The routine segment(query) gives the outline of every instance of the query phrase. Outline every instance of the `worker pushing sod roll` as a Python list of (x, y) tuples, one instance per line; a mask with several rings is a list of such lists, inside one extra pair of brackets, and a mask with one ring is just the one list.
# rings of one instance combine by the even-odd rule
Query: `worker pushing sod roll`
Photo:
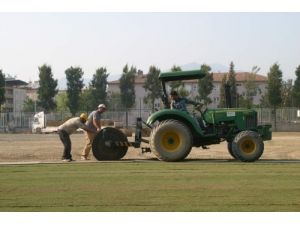
[(58, 132), (60, 139), (64, 145), (64, 149), (62, 159), (65, 162), (69, 162), (73, 161), (71, 153), (71, 144), (70, 135), (75, 132), (78, 128), (80, 128), (88, 132), (94, 133), (98, 132), (93, 129), (89, 128), (85, 123), (87, 119), (87, 115), (85, 113), (81, 113), (80, 117), (75, 117), (68, 120), (64, 123), (58, 127)]

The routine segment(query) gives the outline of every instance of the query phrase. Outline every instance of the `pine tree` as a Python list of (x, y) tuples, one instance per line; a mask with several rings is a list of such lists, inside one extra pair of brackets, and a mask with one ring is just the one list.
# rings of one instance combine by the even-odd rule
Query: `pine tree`
[(40, 67), (39, 68), (39, 87), (37, 92), (38, 94), (38, 105), (43, 108), (46, 112), (50, 112), (48, 111), (53, 110), (56, 108), (56, 104), (54, 98), (58, 91), (56, 88), (57, 86), (57, 80), (54, 79), (53, 76), (52, 72), (51, 67), (45, 64)]
[(152, 109), (153, 112), (154, 110), (154, 105), (155, 99), (157, 99), (161, 97), (162, 93), (162, 88), (160, 80), (158, 79), (160, 72), (160, 70), (154, 66), (150, 66), (149, 71), (147, 75), (145, 83), (143, 87), (144, 87), (147, 93), (146, 98), (145, 96), (144, 101), (147, 105), (148, 101), (151, 105)]
[(73, 116), (78, 112), (80, 105), (80, 99), (81, 91), (84, 85), (83, 82), (83, 78), (82, 78), (84, 73), (80, 67), (69, 67), (65, 72), (67, 81), (67, 85), (68, 107), (69, 108), (72, 115)]
[(136, 68), (132, 66), (131, 67), (129, 71), (128, 65), (124, 65), (126, 66), (123, 69), (123, 73), (120, 79), (120, 86), (121, 102), (126, 111), (126, 127), (128, 127), (128, 109), (130, 109), (135, 103), (135, 82)]
[(276, 62), (274, 65), (272, 65), (268, 74), (268, 94), (269, 102), (273, 109), (274, 120), (275, 130), (276, 132), (276, 108), (281, 105), (282, 101), (281, 93), (282, 89), (282, 72), (279, 68), (279, 66)]
[(281, 91), (282, 98), (281, 96), (282, 100), (282, 107), (292, 107), (292, 102), (293, 80), (291, 79), (286, 80), (288, 81), (283, 81), (282, 84), (282, 93)]
[(268, 93), (269, 101), (271, 105), (274, 108), (281, 105), (282, 101), (281, 93), (282, 87), (282, 72), (279, 68), (279, 65), (275, 63), (270, 69), (270, 70), (268, 74)]
[(93, 78), (91, 82), (90, 87), (92, 90), (92, 96), (91, 96), (93, 103), (95, 105), (94, 107), (100, 104), (100, 103), (107, 104), (108, 104), (107, 97), (107, 86), (108, 82), (107, 79), (109, 75), (105, 67), (101, 67), (97, 69), (95, 75), (94, 73)]
[(227, 83), (230, 87), (231, 101), (232, 107), (236, 107), (238, 106), (237, 97), (236, 79), (235, 76), (236, 78), (236, 72), (235, 74), (234, 65), (232, 61), (230, 64), (230, 67), (229, 72), (228, 79)]
[(300, 64), (296, 69), (295, 73), (296, 75), (296, 79), (293, 86), (293, 92), (292, 90), (293, 100), (293, 106), (298, 107), (299, 109), (300, 105)]
[(199, 100), (204, 102), (205, 105), (207, 105), (211, 103), (213, 101), (209, 98), (209, 94), (212, 92), (213, 88), (213, 75), (214, 74), (210, 73), (211, 69), (208, 65), (202, 64), (204, 65), (201, 65), (200, 71), (206, 74), (204, 78), (198, 80), (198, 88)]
[(218, 107), (221, 108), (225, 108), (226, 106), (225, 91), (225, 86), (227, 82), (227, 76), (225, 73), (224, 75), (221, 82), (220, 89), (220, 102)]

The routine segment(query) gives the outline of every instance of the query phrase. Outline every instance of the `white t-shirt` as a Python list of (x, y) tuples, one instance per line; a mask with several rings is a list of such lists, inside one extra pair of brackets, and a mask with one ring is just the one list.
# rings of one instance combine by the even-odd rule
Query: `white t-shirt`
[(66, 131), (69, 135), (73, 133), (79, 128), (85, 128), (86, 126), (85, 124), (81, 122), (80, 117), (76, 117), (72, 118), (68, 120), (64, 123), (58, 127), (58, 130), (62, 130)]

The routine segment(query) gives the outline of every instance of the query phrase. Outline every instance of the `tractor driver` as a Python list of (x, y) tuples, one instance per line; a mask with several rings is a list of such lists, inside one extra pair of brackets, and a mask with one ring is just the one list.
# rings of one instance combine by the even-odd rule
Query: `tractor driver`
[[(171, 100), (171, 109), (175, 109), (188, 112), (186, 106), (186, 104), (190, 104), (194, 105), (197, 110), (201, 112), (200, 109), (201, 111), (202, 104), (195, 102), (183, 97), (179, 97), (177, 91), (172, 91), (170, 92)], [(204, 129), (205, 127), (204, 123), (202, 119), (203, 118), (197, 118), (198, 121), (201, 128)]]
[(189, 100), (188, 99), (183, 97), (179, 97), (177, 91), (171, 91), (170, 95), (171, 97), (171, 109), (175, 109), (185, 111), (187, 112), (186, 104), (191, 104), (198, 107), (199, 103)]

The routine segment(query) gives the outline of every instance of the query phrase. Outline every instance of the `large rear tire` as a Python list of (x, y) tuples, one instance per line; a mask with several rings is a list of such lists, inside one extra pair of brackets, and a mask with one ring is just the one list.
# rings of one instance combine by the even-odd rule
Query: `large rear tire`
[(128, 148), (128, 141), (126, 136), (119, 130), (111, 127), (107, 127), (103, 129), (95, 136), (92, 146), (92, 148), (93, 154), (97, 160), (118, 160), (125, 156), (127, 152)]
[(264, 144), (262, 139), (259, 135), (259, 134), (253, 131), (242, 131), (236, 135), (232, 143), (232, 150), (234, 157), (235, 155), (238, 160), (245, 162), (251, 162), (255, 161), (259, 159), (263, 153), (264, 149)]
[(182, 123), (178, 121), (174, 120), (167, 120), (162, 122), (152, 130), (150, 138), (150, 147), (153, 152), (159, 160), (168, 161), (178, 161), (182, 160), (190, 153), (192, 146), (192, 136), (190, 131), (188, 127)]

